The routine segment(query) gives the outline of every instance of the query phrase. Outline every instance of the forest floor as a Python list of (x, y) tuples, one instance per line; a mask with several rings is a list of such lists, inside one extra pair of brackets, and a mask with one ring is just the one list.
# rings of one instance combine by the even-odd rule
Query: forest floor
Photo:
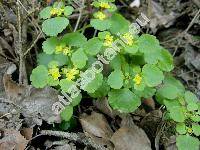
[[(51, 115), (51, 103), (55, 102), (57, 98), (57, 91), (51, 87), (47, 87), (43, 89), (36, 89), (31, 86), (29, 78), (32, 70), (37, 64), (36, 55), (41, 52), (41, 45), (44, 40), (44, 36), (41, 30), (41, 22), (38, 17), (39, 11), (49, 3), (42, 1), (33, 0), (31, 1), (23, 0), (17, 5), (15, 0), (0, 0), (0, 132), (0, 149), (5, 150), (16, 149), (20, 150), (27, 149), (34, 150), (42, 149), (71, 150), (82, 149), (86, 150), (91, 149), (113, 149), (113, 145), (118, 150), (138, 150), (142, 146), (148, 149), (161, 149), (176, 150), (175, 137), (170, 134), (171, 124), (166, 123), (163, 119), (163, 112), (161, 107), (153, 102), (148, 107), (142, 106), (136, 112), (126, 115), (119, 115), (110, 108), (106, 100), (92, 102), (89, 100), (84, 100), (75, 113), (71, 123), (64, 122), (60, 123), (49, 124), (48, 119)], [(173, 71), (174, 76), (178, 78), (185, 86), (185, 87), (193, 92), (200, 98), (200, 23), (199, 19), (200, 11), (200, 0), (138, 0), (140, 3), (137, 8), (132, 0), (118, 0), (116, 3), (122, 15), (127, 18), (130, 22), (134, 22), (141, 12), (148, 15), (150, 23), (142, 29), (143, 33), (153, 34), (159, 39), (162, 46), (170, 51), (174, 58), (175, 68)], [(51, 118), (59, 122), (60, 118)], [(79, 16), (75, 14), (73, 17)]]

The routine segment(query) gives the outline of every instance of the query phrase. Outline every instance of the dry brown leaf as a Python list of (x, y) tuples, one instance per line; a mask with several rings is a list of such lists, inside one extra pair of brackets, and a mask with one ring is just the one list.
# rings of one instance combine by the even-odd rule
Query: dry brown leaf
[(151, 145), (149, 140), (143, 130), (138, 128), (138, 127), (131, 128), (127, 127), (122, 127), (116, 131), (112, 137), (111, 140), (112, 141), (114, 145), (116, 150), (151, 150)]
[(98, 108), (99, 110), (105, 114), (106, 114), (112, 118), (115, 116), (114, 110), (111, 110), (113, 109), (109, 106), (107, 98), (103, 98), (98, 100), (93, 101), (94, 106)]
[(56, 102), (58, 101), (58, 91), (50, 87), (46, 87), (42, 89), (37, 89), (31, 86), (20, 85), (12, 80), (11, 75), (16, 69), (13, 65), (8, 68), (7, 72), (4, 76), (3, 80), (6, 93), (7, 96), (9, 101), (18, 106), (21, 108), (21, 112), (25, 118), (29, 127), (34, 125), (36, 124), (41, 125), (42, 121), (42, 119), (50, 123), (55, 122), (60, 122), (60, 120), (58, 116), (53, 113), (52, 109), (52, 105)]
[(108, 123), (105, 117), (101, 114), (94, 112), (93, 111), (91, 115), (89, 115), (83, 114), (80, 118), (80, 120), (83, 130), (89, 134), (106, 139), (110, 139), (111, 135), (112, 137), (113, 132), (108, 124)]
[(33, 132), (33, 128), (24, 128), (21, 130), (21, 134), (28, 140), (32, 139)]
[(0, 149), (3, 150), (23, 150), (25, 149), (28, 142), (20, 133), (19, 131), (6, 129), (6, 130), (3, 131), (3, 133), (4, 137), (1, 139), (0, 140)]
[(116, 131), (111, 138), (111, 142), (112, 141), (114, 145), (116, 150), (151, 150), (151, 144), (146, 134), (142, 129), (138, 127), (133, 123), (132, 118), (128, 115), (124, 117), (123, 116), (121, 124), (121, 128)]

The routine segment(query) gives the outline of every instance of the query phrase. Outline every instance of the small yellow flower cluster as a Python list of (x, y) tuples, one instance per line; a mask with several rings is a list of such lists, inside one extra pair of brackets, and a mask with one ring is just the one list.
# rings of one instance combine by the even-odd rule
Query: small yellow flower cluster
[(188, 128), (187, 131), (190, 135), (193, 131), (192, 128)]
[(57, 67), (52, 67), (54, 68), (50, 68), (48, 72), (53, 78), (54, 80), (58, 80), (58, 79), (61, 75), (60, 76), (59, 68)]
[(64, 10), (63, 8), (52, 8), (50, 12), (51, 15), (56, 15), (58, 16), (63, 15), (61, 14), (65, 11)]
[(103, 12), (99, 11), (98, 11), (95, 16), (97, 19), (103, 20), (107, 17), (106, 16)]
[(79, 74), (79, 70), (77, 70), (77, 68), (70, 69), (64, 68), (62, 69), (63, 73), (63, 75), (64, 73), (66, 77), (67, 79), (67, 80), (71, 81), (75, 79), (75, 75)]
[(104, 45), (105, 46), (111, 47), (113, 42), (113, 36), (112, 36), (108, 34), (105, 36)]
[(56, 54), (63, 53), (65, 55), (71, 55), (71, 51), (72, 53), (71, 48), (72, 47), (67, 47), (63, 45), (58, 45), (57, 47), (56, 45), (55, 52)]
[(137, 86), (138, 85), (141, 83), (142, 79), (141, 75), (137, 74), (134, 78), (133, 80)]
[(127, 42), (126, 42), (130, 47), (133, 43), (133, 38), (132, 34), (128, 33), (125, 33), (123, 36), (123, 38), (125, 38)]
[(109, 9), (110, 7), (111, 6), (107, 3), (109, 2), (100, 2), (100, 7), (105, 9)]

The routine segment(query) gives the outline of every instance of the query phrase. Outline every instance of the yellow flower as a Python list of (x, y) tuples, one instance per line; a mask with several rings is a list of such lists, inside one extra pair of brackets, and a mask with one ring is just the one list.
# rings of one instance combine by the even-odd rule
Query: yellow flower
[(142, 77), (138, 74), (134, 77), (133, 81), (134, 81), (136, 85), (139, 85), (141, 83), (142, 79)]
[(108, 33), (105, 37), (104, 46), (112, 46), (113, 40), (113, 36), (109, 35)]
[(64, 47), (62, 46), (64, 45), (58, 45), (57, 47), (56, 45), (55, 52), (57, 54), (58, 54), (62, 52)]
[(67, 80), (71, 80), (70, 81), (74, 79), (75, 79), (75, 75), (79, 74), (79, 70), (78, 70), (75, 68), (71, 69), (63, 68), (62, 70), (63, 72), (66, 76)]
[(63, 54), (66, 55), (70, 55), (71, 53), (71, 47), (65, 47), (63, 50)]
[(106, 2), (100, 2), (100, 7), (102, 8), (109, 9), (110, 7), (110, 5)]
[(96, 18), (102, 20), (103, 20), (107, 17), (106, 16), (102, 11), (101, 13), (100, 11), (96, 13)]
[(59, 8), (52, 8), (50, 12), (51, 15), (55, 15), (59, 16), (63, 14), (62, 13), (64, 12), (64, 9), (62, 8), (57, 9)]
[(57, 16), (63, 15), (61, 14), (65, 11), (63, 10), (65, 9), (62, 8), (58, 9), (57, 14)]
[(59, 68), (51, 68), (50, 70), (49, 68), (49, 73), (53, 78), (54, 80), (58, 80), (58, 79), (61, 75), (60, 76)]
[(126, 39), (126, 43), (131, 46), (133, 43), (133, 37), (130, 33), (126, 33), (123, 35), (123, 39), (124, 37)]
[(187, 132), (191, 134), (193, 132), (192, 128), (188, 128), (187, 131)]
[(50, 12), (51, 15), (56, 15), (58, 13), (58, 9), (56, 8), (52, 8)]

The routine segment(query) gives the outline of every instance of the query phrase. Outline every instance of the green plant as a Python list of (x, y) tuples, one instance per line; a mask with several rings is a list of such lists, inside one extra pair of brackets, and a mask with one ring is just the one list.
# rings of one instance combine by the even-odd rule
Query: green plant
[[(148, 34), (139, 35), (130, 33), (130, 22), (117, 12), (117, 7), (113, 4), (114, 0), (96, 0), (92, 4), (95, 11), (94, 15), (90, 20), (90, 26), (86, 25), (75, 32), (71, 32), (71, 26), (67, 17), (73, 13), (73, 8), (67, 5), (63, 2), (56, 2), (53, 6), (49, 6), (43, 9), (40, 13), (40, 18), (45, 20), (42, 24), (42, 30), (48, 37), (43, 43), (42, 48), (44, 52), (38, 55), (38, 65), (33, 71), (30, 79), (33, 85), (37, 88), (42, 88), (46, 86), (53, 86), (59, 90), (69, 93), (69, 89), (76, 83), (79, 83), (81, 90), (85, 91), (93, 99), (104, 97), (108, 96), (108, 101), (111, 107), (123, 113), (127, 113), (135, 111), (141, 104), (142, 98), (149, 98), (155, 95), (158, 102), (165, 105), (167, 109), (168, 119), (172, 120), (177, 123), (177, 145), (180, 150), (185, 149), (184, 142), (188, 142), (193, 145), (194, 149), (199, 145), (199, 140), (194, 136), (199, 136), (199, 120), (200, 105), (196, 97), (190, 92), (186, 92), (182, 84), (170, 75), (170, 71), (174, 69), (172, 55), (160, 45), (156, 37)], [(86, 85), (82, 72), (88, 72), (95, 62), (101, 60), (101, 64), (106, 64), (103, 71), (96, 73), (94, 79)], [(79, 104), (83, 96), (81, 92), (76, 96), (72, 97), (72, 102), (65, 108), (61, 114), (62, 120), (69, 121), (73, 113), (73, 108)], [(99, 34), (88, 40), (82, 33), (87, 27), (93, 27)], [(113, 48), (113, 43), (119, 39), (124, 42), (120, 46), (118, 45), (119, 50)], [(107, 57), (104, 60), (100, 59), (100, 55)]]

